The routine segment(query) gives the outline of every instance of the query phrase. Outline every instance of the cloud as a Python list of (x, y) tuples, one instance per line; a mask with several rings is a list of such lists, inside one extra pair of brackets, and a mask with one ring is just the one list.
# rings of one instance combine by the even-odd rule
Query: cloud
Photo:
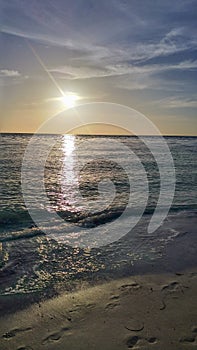
[(197, 106), (197, 100), (192, 98), (185, 98), (169, 97), (167, 98), (166, 98), (156, 102), (158, 104), (162, 105), (162, 107), (170, 109), (177, 108), (196, 108)]
[(3, 25), (1, 31), (2, 33), (9, 34), (22, 38), (35, 41), (36, 42), (44, 44), (48, 44), (56, 47), (57, 46), (63, 47), (74, 48), (74, 45), (71, 40), (61, 37), (58, 38), (58, 37), (52, 35), (48, 35), (43, 33), (36, 33), (27, 31), (27, 32), (11, 26), (7, 26)]
[[(177, 27), (165, 32), (162, 37), (146, 42), (133, 42), (129, 45), (126, 43), (122, 44), (118, 42), (113, 42), (109, 45), (101, 45), (99, 46), (90, 42), (83, 47), (83, 57), (73, 57), (73, 60), (70, 59), (70, 63), (62, 66), (54, 66), (49, 69), (57, 78), (71, 80), (78, 79), (103, 78), (117, 76), (122, 76), (128, 74), (156, 74), (157, 72), (173, 70), (189, 70), (197, 68), (196, 60), (192, 59), (180, 61), (183, 56), (183, 53), (191, 52), (195, 47), (197, 43), (196, 39), (192, 37), (187, 39), (186, 38), (185, 28), (181, 27)], [(174, 63), (173, 61), (173, 56), (180, 54)], [(165, 63), (158, 63), (163, 58), (167, 59)], [(154, 63), (150, 63), (154, 58)], [(143, 87), (144, 83), (139, 85)]]
[[(151, 99), (155, 100), (159, 89), (162, 94), (159, 98), (166, 97), (166, 92), (172, 91), (175, 95), (182, 90), (184, 97), (184, 103), (191, 106), (192, 102), (188, 100), (189, 90), (194, 89), (193, 72), (197, 67), (195, 52), (197, 46), (195, 12), (195, 0), (182, 0), (173, 2), (169, 0), (162, 1), (142, 0), (115, 0), (85, 1), (77, 0), (72, 2), (68, 0), (44, 1), (33, 0), (27, 8), (25, 0), (14, 0), (10, 1), (2, 0), (3, 6), (3, 20), (2, 31), (13, 36), (5, 35), (5, 37), (18, 43), (24, 45), (24, 39), (30, 41), (47, 68), (62, 87), (72, 86), (76, 87), (81, 86), (82, 91), (85, 86), (97, 88), (101, 91), (113, 91), (117, 89), (118, 93), (126, 89), (126, 93), (140, 90), (139, 95), (144, 93)], [(168, 101), (172, 108), (181, 102), (175, 99)], [(37, 72), (33, 71), (35, 65), (33, 63), (31, 75), (36, 77)], [(35, 62), (35, 57), (31, 56), (29, 61)], [(148, 89), (153, 91), (149, 93)]]
[(0, 72), (0, 87), (4, 87), (7, 86), (20, 84), (22, 82), (28, 79), (30, 77), (26, 75), (22, 75), (18, 70), (6, 69), (1, 69)]
[[(112, 0), (108, 2), (104, 0), (99, 1), (99, 3), (90, 1), (86, 3), (78, 0), (74, 2), (57, 0), (55, 3), (52, 1), (42, 2), (35, 0), (27, 7), (24, 1), (13, 0), (9, 2), (2, 0), (2, 32), (56, 47), (58, 46), (68, 48), (79, 48), (96, 52), (107, 50), (113, 54), (119, 53), (123, 54), (128, 53), (132, 59), (145, 59), (162, 55), (167, 55), (173, 52), (178, 52), (191, 47), (196, 37), (195, 32), (190, 29), (190, 23), (185, 23), (181, 20), (181, 26), (176, 24), (180, 11), (185, 11), (192, 6), (192, 1), (180, 1), (179, 4), (173, 3), (169, 0), (155, 4), (151, 1), (146, 0), (144, 6), (137, 1), (130, 1)], [(174, 15), (174, 21), (170, 22), (168, 19), (168, 11)]]
[(197, 60), (191, 61), (193, 60), (185, 60), (187, 61), (180, 62), (176, 64), (156, 64), (148, 65), (150, 64), (138, 65), (128, 64), (127, 62), (123, 63), (115, 64), (109, 64), (97, 65), (92, 63), (86, 66), (63, 66), (51, 69), (50, 72), (54, 74), (59, 78), (64, 79), (78, 79), (99, 78), (117, 76), (122, 76), (135, 74), (136, 75), (148, 74), (152, 75), (162, 71), (177, 70), (192, 70), (197, 68)]
[(90, 66), (73, 66), (69, 65), (71, 66), (64, 66), (55, 68), (50, 70), (51, 73), (53, 73), (58, 77), (62, 79), (85, 79), (90, 78), (105, 77), (113, 75), (113, 69), (109, 67), (101, 66), (100, 67), (95, 65)]
[(17, 71), (15, 70), (3, 69), (1, 70), (0, 71), (0, 77), (3, 78), (14, 78), (19, 77), (22, 75)]

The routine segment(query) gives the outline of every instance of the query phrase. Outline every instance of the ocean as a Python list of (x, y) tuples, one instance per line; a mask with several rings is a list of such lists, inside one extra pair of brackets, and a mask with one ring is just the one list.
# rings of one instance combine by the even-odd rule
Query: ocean
[[(41, 212), (56, 213), (63, 223), (66, 232), (69, 232), (69, 240), (55, 220), (51, 223), (46, 220), (40, 226), (33, 221), (26, 207), (21, 182), (21, 170), (24, 154), (32, 135), (28, 134), (1, 134), (0, 142), (1, 156), (0, 166), (1, 180), (0, 209), (0, 296), (4, 296), (39, 293), (47, 297), (52, 295), (108, 280), (139, 273), (177, 271), (197, 263), (196, 245), (196, 215), (197, 211), (196, 188), (197, 163), (196, 159), (197, 137), (164, 137), (174, 160), (176, 179), (176, 188), (170, 210), (161, 226), (153, 232), (148, 232), (148, 226), (158, 202), (161, 179), (158, 166), (153, 155), (147, 147), (137, 136), (84, 136), (62, 135), (37, 135), (37, 147), (38, 151), (48, 148), (50, 151), (46, 160), (44, 172), (44, 184), (47, 201), (37, 193), (40, 187), (35, 185), (41, 183), (37, 160), (35, 152), (29, 160), (30, 167), (28, 176), (32, 187), (26, 195), (33, 213), (37, 213), (40, 221)], [(134, 223), (131, 231), (128, 225), (125, 231), (125, 222), (121, 215), (129, 204)], [(95, 231), (94, 240), (95, 246), (88, 246), (88, 238), (84, 247), (82, 243), (85, 237), (92, 237), (89, 233)], [(163, 153), (157, 146), (158, 137), (149, 137), (157, 152)], [(113, 228), (111, 242), (105, 240), (108, 235), (108, 225)], [(162, 171), (165, 178), (169, 177), (168, 165)], [(133, 174), (131, 182), (122, 164)], [(132, 152), (130, 157), (124, 152), (124, 147)], [(122, 152), (116, 145), (120, 144), (124, 145)], [(54, 145), (50, 150), (51, 139)], [(51, 234), (47, 234), (49, 225)], [(108, 156), (113, 153), (113, 158)], [(98, 196), (101, 189), (102, 195)]]

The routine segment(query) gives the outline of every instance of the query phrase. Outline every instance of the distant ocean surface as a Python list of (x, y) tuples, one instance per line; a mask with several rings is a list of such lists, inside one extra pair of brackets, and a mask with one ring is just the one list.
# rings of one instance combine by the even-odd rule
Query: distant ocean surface
[[(174, 159), (176, 173), (176, 190), (171, 209), (163, 225), (151, 235), (147, 233), (147, 226), (158, 200), (160, 181), (158, 168), (154, 158), (144, 144), (136, 137), (121, 136), (121, 137), (96, 136), (42, 135), (38, 136), (38, 147), (43, 148), (54, 137), (56, 142), (47, 160), (45, 170), (45, 186), (50, 205), (66, 222), (75, 224), (86, 230), (92, 225), (100, 228), (101, 235), (105, 230), (105, 223), (116, 220), (127, 204), (129, 187), (128, 180), (123, 170), (118, 165), (120, 160), (127, 156), (122, 153), (116, 156), (117, 166), (108, 162), (100, 164), (96, 157), (94, 162), (87, 163), (91, 150), (86, 149), (86, 141), (89, 140), (96, 145), (94, 153), (101, 154), (105, 160), (106, 155), (102, 153), (103, 140), (117, 140), (130, 148), (140, 159), (147, 174), (149, 185), (149, 197), (146, 209), (142, 218), (133, 230), (121, 239), (106, 246), (90, 249), (74, 248), (52, 239), (43, 233), (35, 224), (28, 213), (23, 198), (21, 186), (21, 168), (24, 152), (32, 136), (27, 134), (0, 134), (0, 166), (1, 182), (0, 205), (0, 295), (37, 293), (54, 294), (64, 290), (71, 290), (77, 286), (115, 278), (146, 271), (175, 270), (196, 262), (195, 258), (196, 254), (195, 242), (197, 222), (196, 218), (197, 208), (196, 196), (197, 162), (197, 137), (164, 137), (167, 143)], [(92, 218), (88, 216), (83, 206), (83, 201), (79, 202), (75, 195), (75, 188), (78, 186), (84, 199), (90, 198), (93, 207), (98, 195), (98, 184), (103, 176), (113, 180), (116, 190), (116, 199), (107, 211), (98, 211)], [(138, 189), (133, 186), (133, 206), (137, 207), (140, 201)], [(77, 170), (77, 157), (85, 158), (86, 165), (79, 174)], [(37, 177), (36, 169), (32, 168), (31, 178), (36, 181)], [(152, 136), (152, 142), (157, 144), (157, 138)], [(128, 159), (128, 163), (132, 168), (132, 159)], [(45, 203), (40, 203), (40, 211)], [(58, 231), (54, 224), (53, 231)], [(166, 169), (166, 178), (169, 170)], [(30, 163), (34, 164), (33, 158)]]

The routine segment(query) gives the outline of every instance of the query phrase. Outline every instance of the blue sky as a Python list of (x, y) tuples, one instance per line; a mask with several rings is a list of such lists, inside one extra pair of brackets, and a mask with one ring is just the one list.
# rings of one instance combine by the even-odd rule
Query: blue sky
[(47, 0), (43, 1), (31, 0), (0, 0), (2, 29), (1, 68), (0, 67), (2, 105), (1, 114), (1, 131), (35, 131), (39, 124), (61, 109), (58, 99), (60, 93), (53, 81), (65, 92), (73, 91), (80, 96), (82, 102), (104, 101), (119, 103), (132, 107), (148, 116), (160, 129), (165, 134), (196, 134), (197, 128), (196, 72), (197, 64), (197, 41), (196, 24), (197, 2), (193, 0), (162, 1), (158, 0), (111, 0), (107, 1), (79, 0), (72, 1), (64, 0)]

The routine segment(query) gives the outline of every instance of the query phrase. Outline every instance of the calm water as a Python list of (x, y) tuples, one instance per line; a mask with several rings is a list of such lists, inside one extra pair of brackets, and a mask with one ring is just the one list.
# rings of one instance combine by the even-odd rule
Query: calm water
[[(159, 269), (165, 256), (167, 247), (174, 242), (178, 242), (177, 257), (172, 263), (176, 265), (181, 259), (179, 251), (180, 247), (180, 237), (185, 236), (188, 242), (192, 240), (195, 234), (196, 220), (196, 176), (197, 172), (196, 161), (197, 137), (165, 137), (173, 156), (176, 172), (176, 190), (174, 200), (169, 214), (163, 225), (151, 235), (147, 233), (147, 227), (158, 199), (160, 182), (158, 167), (152, 155), (143, 143), (137, 137), (114, 137), (56, 136), (38, 136), (37, 148), (41, 149), (49, 144), (52, 137), (56, 142), (48, 157), (45, 168), (45, 186), (49, 202), (47, 208), (42, 198), (33, 210), (53, 210), (65, 221), (65, 225), (69, 225), (71, 235), (77, 232), (72, 227), (79, 227), (85, 235), (92, 227), (96, 228), (101, 235), (105, 235), (106, 225), (111, 221), (114, 225), (114, 231), (119, 230), (116, 221), (127, 206), (130, 188), (132, 193), (132, 208), (139, 208), (144, 198), (144, 192), (139, 190), (143, 182), (143, 171), (146, 171), (149, 184), (149, 196), (145, 212), (142, 218), (133, 230), (119, 240), (103, 247), (91, 249), (74, 248), (66, 244), (61, 243), (44, 234), (35, 224), (29, 215), (23, 200), (21, 185), (21, 167), (23, 156), (31, 135), (2, 134), (0, 140), (1, 158), (0, 167), (1, 177), (0, 212), (0, 221), (1, 295), (20, 293), (29, 293), (39, 291), (49, 291), (58, 292), (64, 289), (72, 289), (74, 285), (90, 282), (128, 275), (154, 265)], [(141, 160), (142, 168), (136, 167), (135, 158), (128, 158), (124, 152), (117, 152), (115, 146), (111, 146), (114, 156), (113, 162), (108, 160), (108, 152), (102, 148), (106, 139), (121, 142), (132, 150)], [(98, 197), (98, 185), (100, 181), (107, 178), (114, 182), (114, 194), (107, 186), (103, 188), (103, 198)], [(35, 159), (30, 159), (32, 183), (39, 181), (38, 170), (34, 167)], [(123, 160), (133, 172), (133, 184), (129, 183), (127, 175), (120, 165)], [(192, 243), (187, 248), (187, 255), (193, 256)], [(52, 229), (56, 235), (59, 229), (54, 220)], [(33, 201), (36, 195), (34, 191), (29, 193), (29, 197)], [(87, 146), (87, 139), (93, 145), (93, 149)], [(79, 161), (85, 165), (78, 170)], [(157, 144), (157, 138), (151, 138), (152, 142)], [(165, 171), (166, 179), (168, 176), (168, 167)], [(78, 190), (82, 196), (76, 195)], [(98, 155), (103, 159), (98, 161)], [(185, 259), (186, 266), (189, 259)]]

